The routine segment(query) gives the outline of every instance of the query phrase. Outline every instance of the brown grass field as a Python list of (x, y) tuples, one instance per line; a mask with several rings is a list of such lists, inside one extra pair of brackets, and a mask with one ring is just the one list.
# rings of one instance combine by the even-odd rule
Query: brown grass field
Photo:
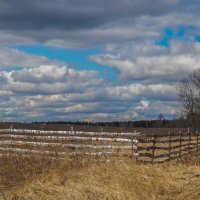
[(136, 163), (132, 160), (115, 160), (108, 163), (93, 163), (84, 158), (67, 158), (63, 160), (32, 157), (28, 157), (17, 155), (3, 155), (0, 159), (0, 199), (5, 200), (30, 199), (37, 200), (66, 200), (79, 200), (83, 199), (96, 200), (100, 199), (115, 200), (147, 200), (185, 200), (200, 199), (200, 156), (194, 155), (189, 157), (185, 157), (180, 160), (162, 164), (147, 165)]

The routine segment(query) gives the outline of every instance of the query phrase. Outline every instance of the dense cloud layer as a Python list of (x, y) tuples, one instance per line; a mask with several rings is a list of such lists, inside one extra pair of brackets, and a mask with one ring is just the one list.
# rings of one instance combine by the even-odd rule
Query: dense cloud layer
[(163, 1), (155, 0), (151, 1), (147, 0), (123, 0), (125, 1), (117, 0), (111, 1), (103, 0), (99, 1), (89, 0), (56, 0), (58, 1), (51, 0), (47, 1), (35, 0), (24, 0), (20, 1), (12, 0), (8, 1), (4, 0), (1, 0), (0, 5), (0, 28), (8, 30), (26, 30), (53, 29), (63, 29), (68, 30), (79, 29), (77, 30), (88, 28), (100, 26), (117, 20), (121, 20), (129, 18), (133, 18), (139, 16), (145, 15), (149, 15), (153, 16), (160, 15), (170, 10), (175, 6), (180, 4), (182, 2), (179, 0), (161, 0)]
[(4, 0), (0, 0), (0, 40), (1, 44), (6, 44), (37, 43), (41, 43), (53, 46), (70, 47), (76, 48), (79, 47), (87, 47), (99, 45), (105, 45), (109, 43), (116, 43), (147, 38), (158, 37), (161, 30), (168, 26), (174, 26), (174, 27), (185, 24), (195, 25), (199, 23), (198, 19), (199, 13), (198, 11), (200, 7), (198, 1), (192, 0), (189, 1), (185, 0), (151, 0), (126, 0), (122, 1), (120, 0), (108, 1), (104, 0), (100, 1), (90, 0), (65, 0), (67, 1), (59, 0), (55, 1), (27, 0), (20, 1), (16, 0), (12, 0), (8, 1)]

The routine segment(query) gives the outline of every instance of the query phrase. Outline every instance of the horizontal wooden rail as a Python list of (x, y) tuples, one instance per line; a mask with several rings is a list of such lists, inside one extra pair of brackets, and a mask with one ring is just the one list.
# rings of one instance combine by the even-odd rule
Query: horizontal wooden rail
[(110, 155), (113, 153), (111, 152), (69, 152), (71, 153), (67, 152), (62, 152), (46, 151), (32, 150), (28, 149), (14, 148), (0, 148), (0, 151), (14, 152), (23, 153), (31, 153), (38, 154), (55, 155), (65, 156), (70, 155), (74, 156), (77, 155), (91, 155), (95, 156)]
[(166, 156), (166, 158), (170, 155), (178, 154), (180, 152), (178, 151), (173, 151), (169, 153), (163, 153), (156, 155), (154, 155), (150, 153), (142, 153), (139, 155), (143, 157), (156, 158), (165, 158)]
[[(69, 140), (86, 141), (102, 141), (119, 142), (128, 143), (132, 142), (134, 143), (138, 143), (138, 140), (134, 139), (118, 138), (111, 138), (95, 137), (90, 137), (68, 136), (37, 136), (21, 135), (12, 135), (10, 136), (13, 139), (31, 139), (35, 139), (52, 140)], [(0, 138), (7, 138), (9, 137), (6, 135), (0, 135)]]
[(22, 133), (26, 134), (30, 134), (47, 135), (66, 135), (86, 135), (97, 136), (95, 135), (104, 136), (129, 136), (131, 137), (140, 135), (140, 133), (138, 132), (94, 132), (76, 131), (51, 131), (37, 130), (19, 129), (0, 129), (0, 133), (10, 133), (15, 134), (13, 133), (18, 133), (22, 134)]
[[(56, 156), (85, 156), (83, 155), (92, 156), (107, 156), (122, 157), (126, 157), (124, 156), (130, 157), (130, 155), (128, 154), (119, 154), (111, 152), (62, 152), (46, 151), (32, 150), (28, 149), (14, 148), (0, 148), (0, 151), (7, 152), (21, 153), (25, 153), (30, 154), (30, 153), (35, 154), (45, 155)], [(132, 156), (137, 157), (138, 157), (138, 154), (135, 154)]]
[(35, 146), (44, 147), (50, 147), (67, 148), (83, 148), (100, 149), (108, 149), (125, 150), (129, 150), (134, 149), (132, 150), (137, 150), (137, 146), (133, 146), (131, 145), (127, 146), (123, 146), (107, 145), (93, 145), (75, 144), (66, 144), (56, 143), (38, 142), (20, 141), (13, 141), (7, 140), (9, 141), (0, 141), (0, 144), (17, 145)]
[[(144, 136), (145, 138), (160, 137), (169, 137), (169, 133), (158, 133), (150, 134), (152, 133), (148, 134), (145, 134)], [(183, 137), (188, 136), (189, 133), (191, 136), (195, 136), (200, 135), (200, 133), (190, 132), (191, 133), (186, 132), (182, 132), (181, 134)], [(180, 134), (181, 133), (170, 133), (171, 137), (178, 137)]]
[[(172, 140), (167, 139), (163, 140), (165, 139), (161, 140), (162, 139), (156, 139), (155, 142), (158, 143), (167, 143), (172, 142), (170, 143), (175, 142), (173, 143), (177, 142), (181, 142), (180, 141), (184, 142), (188, 142), (192, 140), (188, 139), (170, 139)], [(152, 139), (139, 139), (139, 143), (152, 143), (155, 141)]]
[[(172, 147), (164, 146), (154, 146), (156, 147), (152, 146), (140, 146), (139, 145), (138, 150), (148, 150), (146, 151), (150, 150), (154, 150), (152, 149), (159, 150), (169, 150), (171, 148), (172, 149), (176, 149), (181, 147), (185, 147), (189, 145), (188, 144), (187, 142), (186, 144), (171, 146)], [(191, 146), (195, 146), (198, 144), (196, 143), (189, 143)], [(197, 143), (200, 144), (200, 141)]]

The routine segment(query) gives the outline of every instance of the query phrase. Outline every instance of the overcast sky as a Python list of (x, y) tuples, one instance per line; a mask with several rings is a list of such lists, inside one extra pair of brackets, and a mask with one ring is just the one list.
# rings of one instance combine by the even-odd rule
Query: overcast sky
[(81, 120), (100, 121), (108, 121), (119, 120), (123, 121), (147, 119), (153, 119), (162, 113), (167, 119), (178, 115), (180, 105), (177, 101), (177, 87), (180, 81), (189, 75), (194, 70), (200, 67), (200, 2), (196, 0), (103, 0), (10, 0), (0, 0), (0, 121), (56, 121), (60, 120), (73, 121)]

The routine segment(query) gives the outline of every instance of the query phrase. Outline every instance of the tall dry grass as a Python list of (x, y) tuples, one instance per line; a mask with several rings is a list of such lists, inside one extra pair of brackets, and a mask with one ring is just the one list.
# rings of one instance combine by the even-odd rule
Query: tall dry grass
[(200, 157), (196, 155), (184, 158), (178, 161), (156, 165), (147, 165), (136, 163), (132, 160), (114, 160), (108, 163), (92, 163), (85, 158), (67, 158), (63, 160), (55, 159), (32, 157), (26, 157), (18, 155), (5, 155), (0, 158), (0, 183), (1, 199), (13, 199), (56, 200), (68, 199), (73, 200), (97, 200), (95, 199), (120, 200), (165, 200), (200, 199)]

